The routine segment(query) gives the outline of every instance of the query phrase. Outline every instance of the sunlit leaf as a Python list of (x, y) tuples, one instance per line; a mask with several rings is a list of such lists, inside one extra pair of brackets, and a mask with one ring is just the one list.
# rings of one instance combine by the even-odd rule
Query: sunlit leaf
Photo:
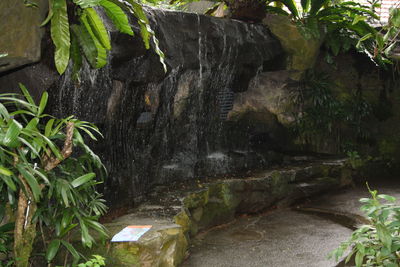
[(133, 36), (134, 34), (131, 27), (127, 16), (121, 8), (117, 5), (109, 1), (105, 0), (100, 0), (100, 4), (104, 9), (107, 15), (112, 21), (116, 28), (121, 32)]

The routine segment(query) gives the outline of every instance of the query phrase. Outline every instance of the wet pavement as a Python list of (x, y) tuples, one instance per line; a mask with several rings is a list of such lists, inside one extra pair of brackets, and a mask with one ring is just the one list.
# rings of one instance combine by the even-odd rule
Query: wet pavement
[[(350, 236), (352, 230), (343, 223), (331, 219), (327, 216), (318, 216), (318, 214), (306, 213), (289, 209), (270, 212), (272, 213), (250, 217), (239, 217), (231, 224), (215, 228), (201, 234), (196, 237), (190, 250), (190, 257), (183, 263), (183, 267), (238, 267), (249, 266), (254, 267), (258, 266), (269, 267), (295, 267), (302, 266), (313, 267), (336, 266), (335, 261), (327, 259), (327, 255)], [(309, 208), (327, 211), (333, 213), (337, 212), (356, 217), (363, 214), (359, 211), (360, 204), (358, 200), (362, 197), (370, 197), (364, 182), (358, 186), (349, 188), (315, 198), (302, 206)], [(371, 189), (377, 189), (379, 193), (388, 194), (400, 198), (400, 182), (394, 180), (390, 181), (370, 183)]]

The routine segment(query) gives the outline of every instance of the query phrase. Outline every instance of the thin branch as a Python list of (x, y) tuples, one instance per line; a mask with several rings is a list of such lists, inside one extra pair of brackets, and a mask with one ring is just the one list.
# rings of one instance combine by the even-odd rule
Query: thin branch
[(68, 122), (66, 128), (66, 137), (65, 139), (63, 148), (61, 152), (63, 159), (60, 159), (54, 156), (51, 157), (46, 159), (45, 162), (44, 170), (47, 172), (53, 169), (60, 164), (62, 160), (64, 160), (70, 156), (72, 154), (73, 142), (74, 123), (72, 122)]

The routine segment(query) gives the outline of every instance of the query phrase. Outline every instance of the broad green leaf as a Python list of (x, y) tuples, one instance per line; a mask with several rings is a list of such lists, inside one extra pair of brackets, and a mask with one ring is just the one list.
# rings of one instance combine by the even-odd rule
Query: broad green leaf
[(53, 127), (53, 125), (55, 121), (55, 119), (51, 119), (46, 123), (45, 130), (45, 136), (48, 137), (51, 135)]
[(40, 157), (39, 152), (32, 144), (33, 143), (31, 143), (23, 138), (20, 137), (18, 138), (20, 142), (27, 146), (30, 150), (32, 154), (31, 155), (32, 158), (34, 159), (38, 157)]
[(395, 202), (396, 200), (396, 198), (392, 196), (384, 194), (379, 194), (377, 197), (381, 199), (384, 199), (390, 202)]
[(5, 176), (0, 174), (0, 177), (11, 190), (15, 192), (17, 189), (17, 188), (13, 180), (10, 176)]
[(50, 149), (53, 153), (58, 159), (63, 160), (63, 157), (60, 152), (56, 145), (48, 138), (45, 136), (41, 134), (39, 134), (41, 138), (44, 142), (45, 143), (48, 145)]
[(15, 97), (9, 96), (1, 96), (0, 94), (0, 101), (9, 101), (13, 103), (18, 104), (29, 110), (33, 112), (36, 112), (36, 105), (32, 105), (29, 103), (25, 101)]
[(391, 250), (392, 238), (391, 234), (390, 233), (387, 228), (383, 224), (379, 223), (377, 223), (376, 228), (377, 234), (379, 238), (384, 245), (384, 246), (390, 250)]
[(150, 48), (150, 39), (153, 33), (149, 25), (149, 21), (141, 5), (137, 2), (133, 0), (127, 0), (127, 2), (131, 5), (131, 9), (130, 10), (134, 15), (137, 19), (140, 27), (141, 36), (147, 50), (148, 49)]
[(37, 126), (39, 122), (39, 118), (35, 117), (36, 118), (31, 119), (27, 125), (26, 124), (25, 130), (32, 131), (33, 131), (37, 130)]
[(0, 104), (0, 113), (4, 119), (8, 120), (10, 119), (10, 115), (6, 107), (1, 103)]
[(399, 28), (400, 28), (400, 9), (398, 8), (391, 8), (390, 10), (389, 25), (392, 26)]
[(90, 27), (84, 15), (80, 17), (82, 24), (80, 25), (73, 25), (72, 29), (78, 38), (79, 43), (84, 53), (86, 58), (93, 68), (100, 68), (107, 64), (107, 54), (105, 49), (99, 42), (95, 36), (91, 31)]
[(55, 46), (55, 63), (57, 70), (59, 74), (63, 74), (67, 68), (70, 56), (70, 39), (69, 24), (67, 10), (66, 0), (53, 0), (53, 16), (51, 20), (51, 37)]
[(364, 255), (359, 251), (356, 253), (355, 260), (356, 267), (361, 267), (363, 262)]
[(78, 5), (82, 8), (84, 9), (97, 6), (100, 4), (100, 0), (73, 0), (74, 3)]
[(20, 134), (23, 127), (20, 123), (13, 119), (11, 119), (11, 122), (9, 127), (3, 139), (3, 145), (14, 148), (14, 147), (18, 147), (20, 144), (18, 138), (19, 134)]
[(378, 45), (378, 49), (381, 50), (384, 48), (385, 44), (384, 40), (382, 35), (378, 33), (375, 37), (377, 45)]
[(46, 259), (49, 263), (53, 260), (57, 253), (58, 253), (61, 241), (59, 239), (55, 239), (51, 241), (47, 249), (45, 256)]
[(81, 239), (84, 246), (91, 248), (94, 240), (93, 239), (91, 235), (90, 236), (89, 231), (84, 221), (81, 219), (80, 221), (79, 219), (81, 231)]
[(46, 92), (45, 91), (42, 95), (39, 106), (38, 111), (38, 116), (40, 116), (43, 112), (47, 104), (48, 98), (48, 93)]
[(96, 221), (88, 218), (86, 218), (85, 221), (86, 224), (91, 228), (95, 230), (99, 233), (106, 237), (108, 236), (107, 230), (103, 225)]
[(117, 5), (109, 1), (105, 0), (100, 0), (100, 4), (104, 9), (107, 15), (112, 21), (116, 28), (121, 32), (133, 36), (134, 34), (131, 27), (127, 16), (121, 8)]
[(108, 33), (102, 21), (102, 20), (94, 9), (90, 8), (87, 8), (83, 11), (86, 13), (86, 17), (92, 30), (92, 31), (102, 45), (106, 50), (110, 50), (111, 49), (111, 45)]
[(13, 172), (7, 168), (6, 168), (2, 166), (0, 166), (0, 174), (7, 176), (12, 176), (13, 174)]
[(95, 173), (89, 173), (84, 175), (83, 175), (75, 179), (71, 182), (71, 186), (74, 188), (76, 188), (83, 184), (87, 183), (88, 182), (94, 178), (96, 176)]
[(38, 182), (34, 175), (25, 169), (26, 168), (19, 164), (17, 166), (18, 171), (20, 172), (27, 182), (33, 194), (35, 201), (39, 201), (41, 194), (41, 190)]
[(68, 207), (69, 207), (69, 201), (68, 194), (70, 190), (69, 184), (66, 180), (62, 179), (60, 179), (58, 185), (60, 188), (60, 193), (65, 206)]

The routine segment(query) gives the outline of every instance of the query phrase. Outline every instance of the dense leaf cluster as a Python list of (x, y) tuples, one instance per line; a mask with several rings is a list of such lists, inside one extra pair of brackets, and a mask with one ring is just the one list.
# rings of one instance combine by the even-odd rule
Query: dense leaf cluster
[(74, 64), (73, 71), (75, 76), (81, 67), (82, 63), (82, 53), (93, 68), (101, 68), (107, 64), (107, 53), (111, 48), (111, 43), (109, 35), (102, 19), (98, 12), (102, 9), (118, 30), (123, 33), (133, 36), (134, 34), (128, 19), (127, 13), (135, 16), (140, 27), (140, 33), (146, 48), (150, 49), (150, 42), (152, 39), (155, 52), (159, 55), (160, 61), (166, 70), (163, 53), (159, 47), (158, 42), (141, 5), (135, 0), (49, 0), (49, 14), (41, 26), (51, 23), (51, 37), (55, 46), (55, 53), (54, 57), (57, 70), (60, 74), (64, 73), (71, 58)]
[(347, 263), (354, 257), (356, 267), (366, 266), (365, 267), (373, 266), (396, 267), (400, 265), (400, 206), (395, 204), (396, 199), (391, 196), (383, 194), (378, 194), (376, 190), (369, 190), (372, 198), (363, 198), (359, 201), (364, 204), (361, 208), (370, 221), (370, 224), (362, 226), (354, 232), (349, 240), (343, 243), (329, 255), (335, 258), (337, 262), (350, 248), (350, 252), (347, 256), (345, 262)]
[[(28, 224), (39, 225), (42, 249), (47, 252), (43, 255), (48, 263), (52, 262), (62, 245), (72, 255), (73, 263), (77, 263), (82, 256), (71, 243), (72, 232), (80, 235), (83, 245), (91, 247), (94, 241), (90, 232), (91, 228), (105, 238), (107, 234), (105, 229), (98, 221), (99, 216), (105, 213), (106, 207), (101, 194), (97, 192), (95, 186), (100, 183), (102, 179), (95, 179), (96, 173), (100, 174), (104, 173), (104, 168), (98, 156), (86, 145), (82, 133), (93, 139), (100, 134), (97, 128), (88, 122), (77, 120), (72, 116), (62, 119), (58, 119), (44, 113), (48, 97), (46, 91), (42, 96), (38, 106), (25, 87), (21, 84), (22, 96), (11, 94), (0, 94), (0, 223), (5, 219), (7, 223), (0, 228), (0, 253), (9, 256), (11, 239), (10, 231), (14, 230), (14, 243), (21, 238), (21, 234), (13, 229), (14, 222), (5, 216), (8, 209), (10, 214), (20, 213), (21, 205), (21, 195), (27, 199), (27, 206), (22, 218), (24, 219), (22, 229)], [(17, 217), (15, 224), (21, 224)], [(18, 255), (18, 251), (14, 251), (14, 255)]]

